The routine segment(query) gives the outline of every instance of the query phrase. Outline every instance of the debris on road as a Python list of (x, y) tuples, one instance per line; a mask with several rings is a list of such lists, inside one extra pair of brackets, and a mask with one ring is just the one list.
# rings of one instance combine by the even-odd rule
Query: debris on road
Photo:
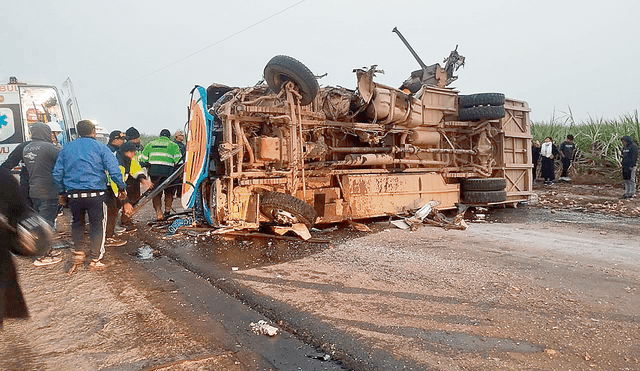
[(431, 219), (426, 219), (426, 223), (444, 228), (445, 230), (452, 229), (465, 230), (468, 228), (468, 224), (464, 220), (464, 214), (460, 213), (455, 216), (452, 220), (447, 219), (442, 213), (438, 213)]
[(273, 232), (281, 236), (282, 236), (289, 232), (293, 232), (301, 238), (306, 241), (310, 239), (311, 237), (309, 230), (304, 223), (295, 223), (290, 226), (272, 226), (271, 229)]
[(413, 217), (407, 219), (411, 222), (415, 221), (419, 222), (423, 222), (425, 218), (429, 216), (435, 209), (440, 203), (440, 201), (436, 201), (432, 200), (433, 201), (430, 201), (419, 209), (416, 212)]
[(257, 323), (251, 322), (250, 325), (251, 330), (257, 335), (267, 335), (271, 337), (276, 336), (278, 333), (279, 329), (276, 327), (270, 325), (264, 320), (259, 320)]
[(319, 360), (324, 361), (329, 361), (331, 358), (332, 357), (328, 354), (325, 354), (321, 355), (309, 356), (310, 358)]
[(194, 221), (195, 220), (191, 217), (184, 217), (186, 218), (181, 218), (174, 220), (168, 228), (167, 235), (174, 235), (180, 227), (193, 225)]
[(410, 229), (410, 225), (404, 220), (393, 220), (389, 222), (400, 229)]
[(389, 223), (401, 229), (410, 229), (414, 226), (424, 223), (444, 228), (445, 230), (452, 229), (457, 229), (464, 230), (468, 228), (467, 224), (464, 220), (464, 214), (468, 207), (462, 207), (454, 218), (450, 219), (440, 212), (436, 211), (436, 207), (441, 203), (438, 201), (430, 201), (425, 205), (418, 209), (414, 215), (408, 218), (401, 220), (394, 220)]
[(350, 220), (349, 222), (349, 226), (354, 229), (361, 232), (372, 232), (372, 230), (366, 225), (362, 223), (358, 223)]
[[(556, 183), (551, 186), (535, 186), (539, 201), (535, 206), (553, 208), (555, 214), (558, 210), (566, 210), (584, 212), (593, 212), (628, 217), (633, 217), (640, 216), (640, 199), (636, 198), (626, 199), (618, 199), (623, 191), (619, 185), (615, 184), (586, 184), (564, 183)], [(534, 206), (530, 198), (529, 205)]]
[(558, 354), (558, 352), (557, 351), (553, 349), (548, 348), (544, 350), (545, 353), (550, 356), (554, 356)]

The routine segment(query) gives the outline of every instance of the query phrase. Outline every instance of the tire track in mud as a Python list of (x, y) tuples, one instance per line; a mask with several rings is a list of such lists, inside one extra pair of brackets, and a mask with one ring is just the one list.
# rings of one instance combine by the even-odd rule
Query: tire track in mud
[[(258, 295), (248, 287), (233, 281), (233, 273), (227, 269), (223, 269), (213, 264), (208, 264), (184, 249), (185, 241), (179, 244), (170, 240), (159, 239), (150, 233), (144, 233), (142, 228), (138, 228), (137, 236), (140, 241), (155, 247), (161, 246), (163, 254), (187, 270), (204, 278), (213, 286), (229, 296), (259, 313), (302, 342), (323, 351), (339, 362), (335, 362), (327, 368), (326, 361), (320, 360), (316, 364), (318, 368), (303, 368), (307, 370), (345, 370), (350, 369), (366, 371), (371, 370), (429, 370), (426, 364), (418, 364), (409, 360), (400, 359), (384, 349), (376, 348), (369, 344), (366, 338), (353, 335), (325, 323), (320, 320), (283, 302), (274, 300), (266, 296)], [(226, 321), (233, 320), (233, 314), (224, 317)], [(259, 353), (260, 349), (252, 349)], [(309, 359), (309, 353), (304, 355)], [(187, 287), (188, 281), (183, 285)]]

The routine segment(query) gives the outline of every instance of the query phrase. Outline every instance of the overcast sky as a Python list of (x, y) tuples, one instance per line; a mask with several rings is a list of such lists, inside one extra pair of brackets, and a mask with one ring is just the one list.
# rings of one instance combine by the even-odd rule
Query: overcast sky
[(258, 1), (184, 0), (180, 1), (122, 0), (100, 1), (86, 0), (24, 1), (3, 1), (0, 17), (0, 82), (5, 83), (11, 75), (24, 82), (59, 85), (68, 77), (73, 81), (82, 117), (94, 119), (109, 130), (136, 127), (142, 132), (157, 135), (162, 128), (177, 129), (184, 126), (191, 87), (218, 82), (233, 86), (250, 86), (260, 80), (264, 66), (274, 55), (287, 54), (305, 63), (316, 75), (329, 74), (319, 83), (356, 88), (356, 79), (352, 69), (376, 64), (385, 71), (376, 81), (397, 87), (418, 65), (392, 29), (397, 26), (426, 64), (440, 62), (458, 45), (458, 52), (466, 57), (466, 66), (458, 71), (459, 80), (452, 84), (463, 94), (482, 92), (504, 92), (508, 97), (528, 101), (533, 121), (548, 121), (554, 114), (559, 117), (570, 108), (576, 121), (589, 118), (616, 118), (640, 108), (640, 43), (637, 23), (640, 12), (640, 0), (583, 1), (547, 0), (525, 1), (508, 0), (408, 1), (290, 0)]

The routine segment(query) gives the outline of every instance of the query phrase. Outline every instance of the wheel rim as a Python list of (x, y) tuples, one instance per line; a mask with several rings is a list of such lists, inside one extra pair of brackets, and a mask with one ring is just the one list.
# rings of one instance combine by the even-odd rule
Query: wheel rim
[(285, 210), (279, 209), (274, 209), (271, 213), (272, 218), (275, 222), (280, 224), (291, 225), (297, 223), (298, 223), (298, 217), (293, 214), (292, 213)]

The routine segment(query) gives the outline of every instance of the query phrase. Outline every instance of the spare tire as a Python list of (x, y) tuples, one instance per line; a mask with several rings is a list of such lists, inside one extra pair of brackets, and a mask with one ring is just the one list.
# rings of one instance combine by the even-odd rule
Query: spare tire
[(475, 106), (477, 107), (464, 108), (460, 108), (458, 118), (461, 121), (474, 121), (485, 120), (498, 119), (504, 117), (506, 114), (504, 106)]
[(507, 200), (507, 196), (506, 191), (467, 191), (462, 193), (462, 198), (463, 202), (467, 203), (476, 204), (484, 204), (491, 203), (502, 202)]
[(283, 55), (277, 55), (270, 60), (265, 67), (264, 72), (264, 77), (269, 87), (276, 93), (280, 92), (281, 88), (287, 81), (291, 81), (297, 86), (302, 98), (300, 102), (301, 105), (308, 105), (314, 100), (319, 90), (319, 85), (313, 73), (303, 64), (297, 60), (291, 57)]
[(503, 191), (506, 187), (506, 180), (503, 178), (468, 178), (463, 181), (460, 188), (464, 191)]
[(277, 221), (279, 214), (283, 214), (286, 213), (293, 218), (292, 222), (304, 223), (309, 229), (314, 225), (317, 218), (317, 213), (313, 207), (300, 199), (287, 194), (276, 192), (266, 192), (261, 196), (260, 203), (260, 210), (265, 216), (273, 221)]
[(468, 108), (476, 106), (503, 106), (505, 102), (505, 95), (502, 93), (476, 93), (478, 94), (464, 95), (458, 95), (458, 103), (460, 108)]

